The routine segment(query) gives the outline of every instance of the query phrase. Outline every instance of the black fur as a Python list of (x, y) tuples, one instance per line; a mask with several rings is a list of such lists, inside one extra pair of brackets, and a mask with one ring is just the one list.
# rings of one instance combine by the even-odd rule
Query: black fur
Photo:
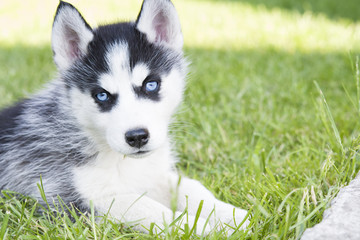
[(23, 100), (15, 105), (2, 110), (0, 113), (0, 152), (1, 150), (1, 144), (6, 140), (5, 136), (9, 134), (12, 134), (17, 125), (17, 120), (18, 116), (22, 113), (24, 108), (25, 100)]

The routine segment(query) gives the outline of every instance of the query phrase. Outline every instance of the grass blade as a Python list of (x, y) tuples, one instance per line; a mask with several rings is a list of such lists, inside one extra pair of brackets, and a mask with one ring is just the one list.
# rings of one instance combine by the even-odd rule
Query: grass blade
[(7, 211), (4, 216), (3, 220), (1, 224), (0, 237), (0, 239), (5, 239), (5, 237), (7, 233), (8, 230), (7, 229), (9, 218), (9, 214)]
[(340, 148), (342, 155), (346, 154), (345, 153), (341, 138), (335, 122), (331, 113), (330, 109), (328, 105), (325, 97), (322, 91), (317, 82), (315, 82), (316, 87), (318, 90), (319, 91), (322, 102), (322, 104), (325, 109), (325, 113), (327, 118), (330, 123), (331, 127), (337, 143)]

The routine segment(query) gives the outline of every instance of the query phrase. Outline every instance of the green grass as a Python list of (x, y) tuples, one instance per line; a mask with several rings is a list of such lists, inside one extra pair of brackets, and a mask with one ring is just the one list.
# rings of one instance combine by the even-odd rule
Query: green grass
[[(179, 11), (183, 27), (186, 54), (192, 62), (185, 101), (173, 126), (180, 160), (178, 166), (184, 174), (200, 180), (220, 199), (251, 211), (252, 220), (248, 232), (235, 234), (232, 239), (298, 239), (305, 229), (321, 221), (323, 212), (341, 187), (353, 179), (360, 168), (359, 147), (360, 85), (356, 68), (357, 58), (360, 52), (360, 22), (356, 21), (359, 11), (357, 0), (348, 0), (346, 5), (337, 6), (336, 0), (307, 1), (262, 0), (250, 1), (202, 1), (178, 0), (174, 3)], [(52, 18), (57, 2), (23, 1), (9, 1), (0, 5), (0, 24), (8, 27), (0, 29), (0, 106), (5, 106), (41, 88), (42, 84), (55, 76), (55, 67), (51, 59), (50, 38)], [(65, 239), (146, 239), (161, 238), (157, 236), (148, 236), (135, 232), (107, 219), (100, 223), (95, 223), (91, 217), (76, 217), (73, 223), (69, 217), (46, 211), (43, 215), (34, 210), (34, 201), (30, 199), (19, 201), (12, 194), (0, 198), (0, 239)], [(107, 22), (119, 19), (131, 19), (135, 17), (142, 1), (107, 1), (100, 4), (95, 1), (79, 1), (75, 3), (90, 23)], [(196, 235), (188, 236), (178, 229), (169, 232), (164, 238), (171, 239), (197, 239)], [(226, 238), (220, 233), (215, 233), (207, 238), (214, 239)]]

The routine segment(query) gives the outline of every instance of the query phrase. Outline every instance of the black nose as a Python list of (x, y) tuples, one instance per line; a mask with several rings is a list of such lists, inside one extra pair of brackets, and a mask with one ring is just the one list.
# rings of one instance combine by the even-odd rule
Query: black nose
[(128, 144), (132, 147), (140, 148), (146, 144), (148, 144), (147, 143), (149, 139), (149, 133), (147, 129), (134, 129), (136, 130), (131, 130), (125, 133), (125, 139)]

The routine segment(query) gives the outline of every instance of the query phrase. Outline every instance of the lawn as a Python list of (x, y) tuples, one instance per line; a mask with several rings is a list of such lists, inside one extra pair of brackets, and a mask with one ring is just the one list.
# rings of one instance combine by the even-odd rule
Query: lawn
[[(321, 221), (323, 212), (341, 187), (355, 177), (360, 168), (359, 144), (360, 86), (359, 60), (360, 50), (360, 28), (358, 0), (349, 0), (344, 5), (335, 0), (302, 1), (270, 0), (211, 0), (173, 0), (180, 14), (185, 41), (185, 53), (192, 62), (185, 99), (172, 128), (180, 160), (178, 166), (184, 174), (199, 180), (222, 200), (251, 211), (251, 223), (247, 231), (234, 233), (231, 239), (299, 239), (305, 229)], [(0, 2), (0, 80), (0, 106), (4, 107), (40, 89), (42, 84), (56, 76), (50, 44), (52, 18), (58, 1), (24, 1), (16, 0)], [(128, 229), (109, 220), (96, 224), (91, 217), (76, 217), (73, 223), (68, 217), (46, 211), (42, 216), (36, 213), (33, 200), (17, 201), (11, 194), (0, 198), (0, 239), (141, 239), (145, 238), (188, 239), (197, 239), (202, 237), (183, 234), (179, 229), (162, 236), (147, 236)], [(97, 23), (136, 18), (142, 1), (92, 1), (79, 0), (73, 2), (93, 26)], [(226, 238), (223, 234), (214, 232), (208, 239)]]

